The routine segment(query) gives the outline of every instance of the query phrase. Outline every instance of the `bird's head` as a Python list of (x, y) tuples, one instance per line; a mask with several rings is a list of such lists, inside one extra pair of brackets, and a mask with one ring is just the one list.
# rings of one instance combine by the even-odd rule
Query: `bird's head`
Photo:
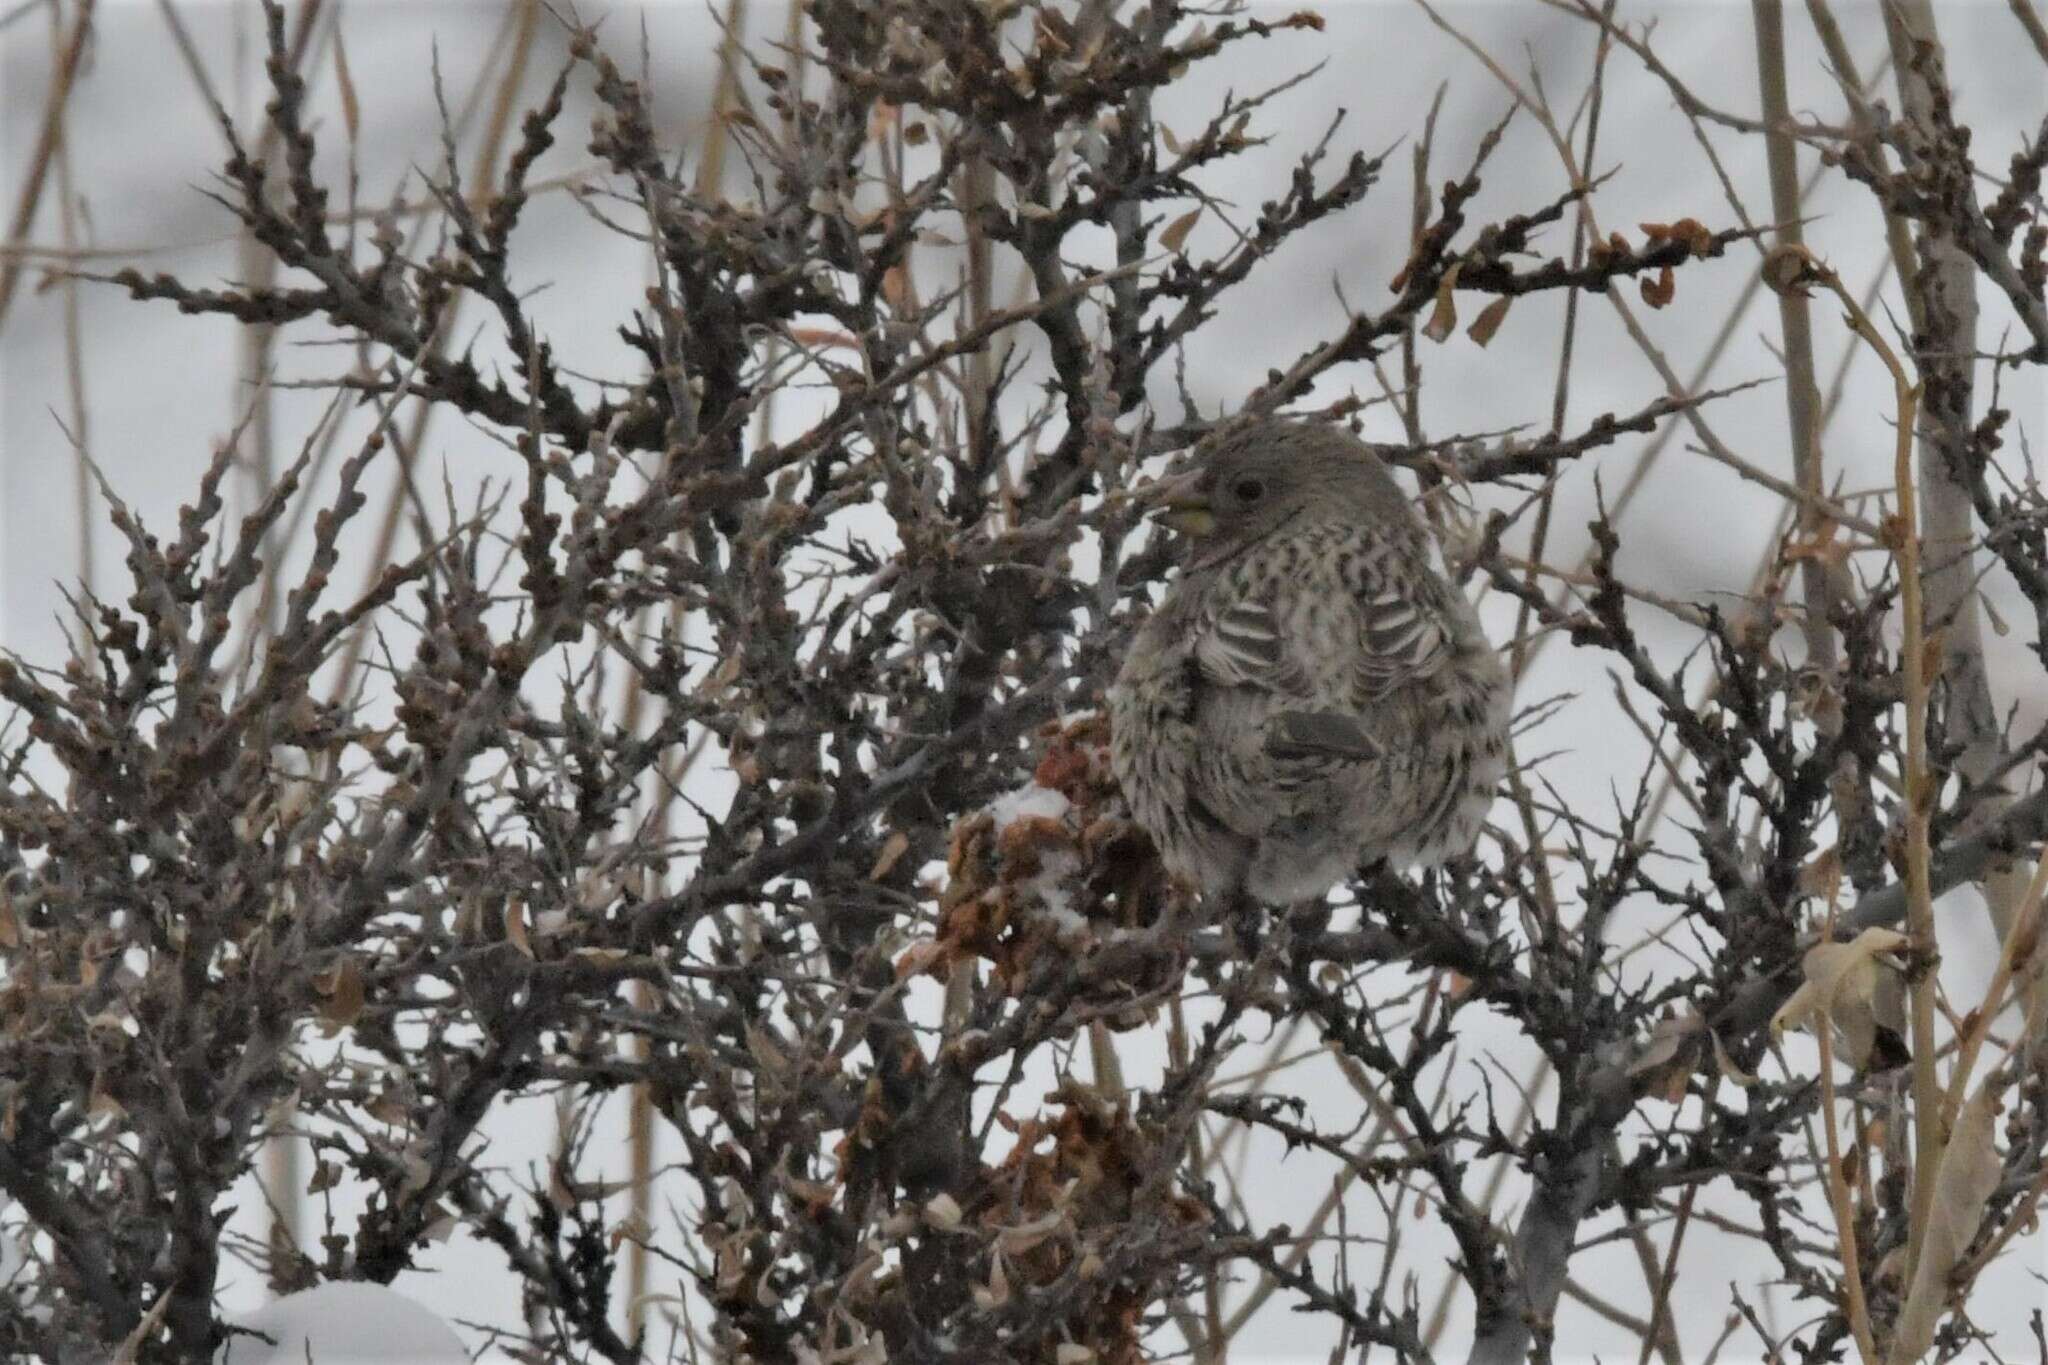
[(1191, 568), (1221, 563), (1284, 526), (1306, 519), (1351, 523), (1410, 540), (1424, 534), (1408, 499), (1379, 458), (1350, 433), (1325, 424), (1258, 419), (1234, 424), (1196, 449), (1184, 471), (1148, 488), (1141, 497), (1153, 505), (1155, 518), (1192, 538)]

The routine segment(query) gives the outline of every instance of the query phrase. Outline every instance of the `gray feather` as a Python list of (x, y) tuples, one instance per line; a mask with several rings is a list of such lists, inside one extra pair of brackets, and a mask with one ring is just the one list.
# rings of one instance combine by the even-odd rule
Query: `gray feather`
[(1276, 760), (1329, 759), (1368, 762), (1379, 758), (1383, 750), (1357, 719), (1340, 713), (1292, 711), (1277, 715), (1268, 723), (1265, 741), (1266, 752)]

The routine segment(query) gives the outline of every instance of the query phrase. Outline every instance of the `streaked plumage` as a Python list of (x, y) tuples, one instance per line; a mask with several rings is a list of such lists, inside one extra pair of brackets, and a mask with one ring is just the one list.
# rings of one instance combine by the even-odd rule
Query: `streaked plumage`
[(1199, 453), (1193, 470), (1158, 490), (1167, 522), (1195, 532), (1181, 576), (1137, 635), (1110, 696), (1114, 766), (1137, 819), (1154, 838), (1168, 867), (1214, 897), (1245, 893), (1272, 904), (1316, 897), (1374, 858), (1428, 865), (1470, 850), (1504, 769), (1510, 706), (1509, 681), (1469, 602), (1431, 565), (1429, 533), (1380, 460), (1348, 433), (1325, 425), (1261, 420), (1240, 424)]

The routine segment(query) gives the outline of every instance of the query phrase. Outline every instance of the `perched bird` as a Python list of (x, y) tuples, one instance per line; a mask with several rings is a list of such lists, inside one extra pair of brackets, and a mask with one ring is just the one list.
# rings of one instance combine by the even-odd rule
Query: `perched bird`
[(1470, 850), (1504, 770), (1511, 699), (1509, 679), (1467, 599), (1432, 566), (1430, 534), (1381, 460), (1351, 434), (1331, 426), (1269, 419), (1241, 423), (1198, 451), (1192, 469), (1147, 491), (1162, 520), (1191, 539), (1179, 579), (1137, 634), (1110, 694), (1113, 766), (1139, 823), (1152, 835), (1169, 870), (1193, 881), (1207, 898), (1248, 896), (1274, 905), (1318, 897), (1365, 863), (1434, 864)]

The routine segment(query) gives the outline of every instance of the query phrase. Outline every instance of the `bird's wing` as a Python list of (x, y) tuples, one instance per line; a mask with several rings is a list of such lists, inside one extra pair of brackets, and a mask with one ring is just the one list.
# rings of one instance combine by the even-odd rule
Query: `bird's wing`
[(1258, 572), (1258, 565), (1222, 580), (1196, 627), (1192, 650), (1205, 681), (1216, 686), (1253, 689), (1304, 702), (1350, 700), (1363, 704), (1395, 687), (1427, 679), (1447, 660), (1452, 629), (1440, 587), (1427, 572), (1386, 549), (1338, 555), (1335, 582), (1287, 572)]
[(1346, 578), (1361, 612), (1360, 651), (1355, 661), (1361, 689), (1368, 697), (1431, 677), (1449, 659), (1452, 628), (1442, 585), (1427, 568), (1389, 553), (1361, 561), (1358, 570)]

